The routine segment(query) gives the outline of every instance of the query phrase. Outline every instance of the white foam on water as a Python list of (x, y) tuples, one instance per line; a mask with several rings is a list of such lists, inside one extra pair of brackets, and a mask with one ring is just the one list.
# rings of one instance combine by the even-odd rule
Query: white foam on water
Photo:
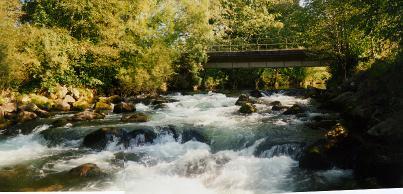
[(60, 147), (55, 147), (49, 148), (44, 144), (44, 140), (40, 137), (38, 135), (39, 132), (47, 129), (50, 125), (42, 125), (37, 127), (36, 127), (32, 133), (28, 135), (23, 135), (21, 134), (15, 137), (1, 141), (0, 142), (0, 167), (5, 166), (23, 163), (29, 160), (36, 159), (44, 156), (48, 156), (59, 152), (65, 149)]
[(115, 152), (107, 151), (102, 151), (100, 152), (95, 152), (91, 154), (83, 155), (82, 157), (68, 160), (60, 160), (56, 162), (55, 163), (52, 169), (52, 170), (59, 171), (65, 171), (86, 163), (93, 163), (95, 164), (103, 170), (108, 171), (112, 168), (110, 164), (111, 160), (115, 158), (114, 153)]
[(264, 116), (260, 114), (242, 115), (238, 113), (240, 107), (235, 105), (237, 98), (228, 97), (223, 94), (210, 93), (208, 94), (198, 94), (190, 96), (186, 96), (178, 95), (169, 97), (179, 101), (178, 102), (168, 103), (166, 108), (158, 111), (154, 114), (152, 120), (146, 124), (153, 126), (158, 126), (167, 124), (184, 125), (189, 125), (212, 128), (218, 128), (228, 130), (235, 129), (239, 129), (254, 125), (260, 122)]
[(255, 145), (240, 151), (232, 151), (228, 150), (215, 153), (211, 153), (209, 146), (203, 143), (191, 141), (184, 144), (180, 144), (176, 142), (167, 142), (160, 144), (149, 145), (133, 148), (129, 151), (136, 153), (140, 152), (154, 158), (154, 165), (147, 165), (141, 162), (136, 162), (130, 161), (125, 163), (125, 168), (115, 175), (113, 183), (107, 186), (106, 190), (124, 190), (128, 193), (135, 194), (149, 194), (164, 193), (181, 194), (194, 193), (206, 194), (243, 193), (266, 193), (290, 190), (288, 175), (291, 168), (295, 167), (296, 162), (290, 158), (285, 156), (269, 158), (257, 158), (252, 155), (255, 148), (261, 141), (260, 139)]
[(288, 96), (280, 93), (276, 93), (269, 96), (265, 96), (258, 99), (269, 102), (280, 101), (282, 105), (287, 106), (291, 106), (295, 104), (303, 104), (305, 105), (309, 103), (310, 101), (310, 99), (305, 99), (297, 98), (293, 96)]

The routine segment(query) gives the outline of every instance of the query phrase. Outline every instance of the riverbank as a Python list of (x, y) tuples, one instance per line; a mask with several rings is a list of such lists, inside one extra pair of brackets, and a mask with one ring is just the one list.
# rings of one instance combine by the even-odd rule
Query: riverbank
[(392, 64), (383, 72), (379, 74), (379, 69), (372, 69), (368, 71), (357, 75), (337, 88), (333, 88), (317, 93), (316, 98), (322, 105), (320, 108), (340, 112), (343, 119), (341, 126), (332, 128), (324, 138), (307, 148), (304, 152), (304, 156), (300, 161), (300, 166), (310, 169), (328, 169), (334, 167), (349, 169), (353, 169), (355, 178), (360, 181), (362, 186), (371, 188), (392, 187), (403, 187), (403, 130), (402, 126), (403, 120), (403, 91), (402, 78), (403, 68), (400, 63)]

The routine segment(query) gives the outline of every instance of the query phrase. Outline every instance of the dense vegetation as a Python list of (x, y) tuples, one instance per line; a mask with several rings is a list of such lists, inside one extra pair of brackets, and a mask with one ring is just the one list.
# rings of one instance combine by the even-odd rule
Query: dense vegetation
[(209, 44), (220, 42), (253, 43), (258, 40), (268, 43), (282, 42), (286, 39), (301, 46), (324, 52), (334, 59), (331, 69), (332, 78), (330, 83), (339, 83), (355, 73), (369, 68), (376, 63), (382, 64), (386, 60), (394, 60), (400, 53), (402, 21), (401, 1), (393, 0), (363, 1), (315, 0), (304, 1), (303, 7), (298, 0), (199, 0), (135, 0), (84, 0), (9, 0), (0, 2), (0, 88), (5, 89), (17, 89), (21, 91), (50, 90), (58, 84), (72, 86), (97, 89), (99, 92), (131, 94), (145, 92), (165, 91), (169, 89), (191, 89), (201, 87), (209, 89), (228, 87), (245, 88), (266, 88), (280, 85), (301, 84), (326, 80), (329, 76), (326, 69), (308, 68), (238, 70), (203, 70), (202, 65), (207, 59), (206, 51)]

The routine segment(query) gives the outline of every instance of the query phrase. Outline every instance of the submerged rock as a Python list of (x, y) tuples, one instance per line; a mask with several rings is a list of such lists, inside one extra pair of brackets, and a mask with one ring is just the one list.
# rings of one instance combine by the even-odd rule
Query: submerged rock
[(69, 175), (75, 177), (98, 177), (102, 175), (102, 171), (101, 170), (96, 164), (90, 163), (86, 163), (72, 169), (68, 172)]
[(197, 141), (208, 144), (209, 142), (207, 138), (203, 133), (197, 130), (193, 129), (189, 130), (184, 130), (182, 133), (182, 143), (184, 143), (192, 140)]
[(256, 106), (250, 103), (245, 103), (243, 104), (242, 104), (239, 110), (240, 113), (249, 114), (253, 113), (257, 111)]
[(134, 112), (136, 110), (135, 105), (131, 103), (121, 102), (117, 104), (114, 107), (113, 112), (116, 113), (127, 113)]
[(123, 115), (121, 119), (121, 121), (128, 122), (147, 122), (149, 120), (149, 116), (143, 113), (132, 113), (134, 114)]
[(303, 113), (305, 112), (305, 108), (300, 105), (296, 104), (294, 104), (294, 105), (286, 110), (283, 114), (286, 115), (296, 114)]
[(157, 139), (157, 135), (153, 130), (149, 129), (138, 129), (133, 131), (132, 131), (128, 133), (128, 137), (130, 138), (130, 144), (140, 145), (146, 143), (153, 143), (153, 141), (156, 137)]
[(122, 129), (118, 128), (102, 128), (100, 129), (95, 131), (85, 136), (84, 140), (83, 141), (83, 146), (94, 149), (99, 150), (105, 149), (108, 144), (109, 143), (115, 140), (116, 140), (121, 143), (125, 141), (128, 136), (126, 131)]
[(69, 123), (68, 119), (64, 118), (59, 118), (61, 119), (58, 119), (52, 122), (51, 125), (54, 127), (62, 127), (68, 124)]
[(262, 93), (258, 90), (254, 90), (250, 92), (249, 91), (250, 96), (257, 98), (263, 97)]
[(275, 140), (268, 138), (265, 140), (257, 146), (253, 154), (257, 157), (265, 157), (270, 158), (274, 156), (285, 155), (290, 156), (294, 159), (296, 159), (300, 158), (302, 150), (306, 146), (306, 142), (294, 141), (283, 141)]
[(164, 135), (172, 135), (172, 137), (176, 140), (178, 140), (179, 136), (178, 132), (176, 131), (175, 127), (176, 126), (170, 125), (166, 127), (161, 127), (159, 130), (159, 134)]
[(272, 109), (271, 110), (275, 111), (279, 111), (287, 109), (287, 107), (282, 105), (283, 104), (279, 101), (274, 101), (269, 104), (270, 105), (272, 106)]
[(105, 118), (105, 115), (98, 113), (90, 111), (83, 111), (85, 112), (81, 112), (74, 115), (71, 119), (73, 121), (86, 121), (90, 120), (101, 119)]

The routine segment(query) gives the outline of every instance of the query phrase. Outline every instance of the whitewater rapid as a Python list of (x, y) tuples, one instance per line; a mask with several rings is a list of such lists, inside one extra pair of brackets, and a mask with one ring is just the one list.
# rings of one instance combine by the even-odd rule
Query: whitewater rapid
[[(105, 121), (76, 126), (68, 125), (59, 129), (71, 134), (78, 134), (62, 144), (55, 146), (50, 146), (41, 136), (40, 132), (48, 129), (49, 125), (38, 125), (32, 134), (22, 135), (0, 141), (0, 168), (23, 163), (27, 163), (47, 157), (67, 152), (78, 153), (70, 157), (55, 157), (55, 159), (47, 159), (44, 164), (36, 167), (42, 172), (60, 172), (65, 171), (85, 163), (95, 163), (105, 172), (109, 174), (109, 178), (104, 181), (94, 181), (82, 187), (72, 187), (67, 190), (97, 191), (102, 190), (122, 190), (132, 194), (235, 194), (262, 194), (288, 192), (304, 190), (304, 184), (335, 184), (351, 176), (351, 172), (337, 169), (310, 174), (298, 169), (298, 163), (292, 154), (300, 151), (298, 147), (291, 145), (277, 145), (257, 155), (255, 152), (260, 144), (271, 139), (278, 141), (304, 140), (312, 138), (314, 133), (307, 132), (302, 125), (310, 115), (319, 115), (312, 106), (310, 100), (286, 95), (280, 93), (260, 98), (264, 102), (280, 101), (283, 105), (288, 106), (298, 103), (309, 107), (309, 111), (305, 117), (287, 116), (275, 111), (268, 111), (272, 108), (264, 103), (257, 105), (258, 112), (250, 115), (242, 115), (238, 113), (239, 106), (235, 105), (237, 98), (215, 93), (189, 95), (174, 94), (167, 96), (177, 101), (166, 104), (165, 108), (154, 110), (152, 106), (141, 104), (135, 105), (138, 111), (151, 115), (151, 120), (143, 124), (118, 122), (120, 115), (113, 114), (108, 116)], [(181, 143), (170, 134), (159, 135), (153, 143), (125, 148), (115, 143), (109, 144), (105, 150), (99, 152), (81, 149), (82, 137), (89, 132), (106, 126), (123, 127), (148, 127), (157, 131), (163, 127), (174, 126), (176, 130), (183, 131), (190, 128), (201, 130), (210, 140), (210, 144), (194, 141)], [(123, 154), (124, 158), (117, 158), (117, 154)], [(318, 179), (323, 182), (313, 182)]]

